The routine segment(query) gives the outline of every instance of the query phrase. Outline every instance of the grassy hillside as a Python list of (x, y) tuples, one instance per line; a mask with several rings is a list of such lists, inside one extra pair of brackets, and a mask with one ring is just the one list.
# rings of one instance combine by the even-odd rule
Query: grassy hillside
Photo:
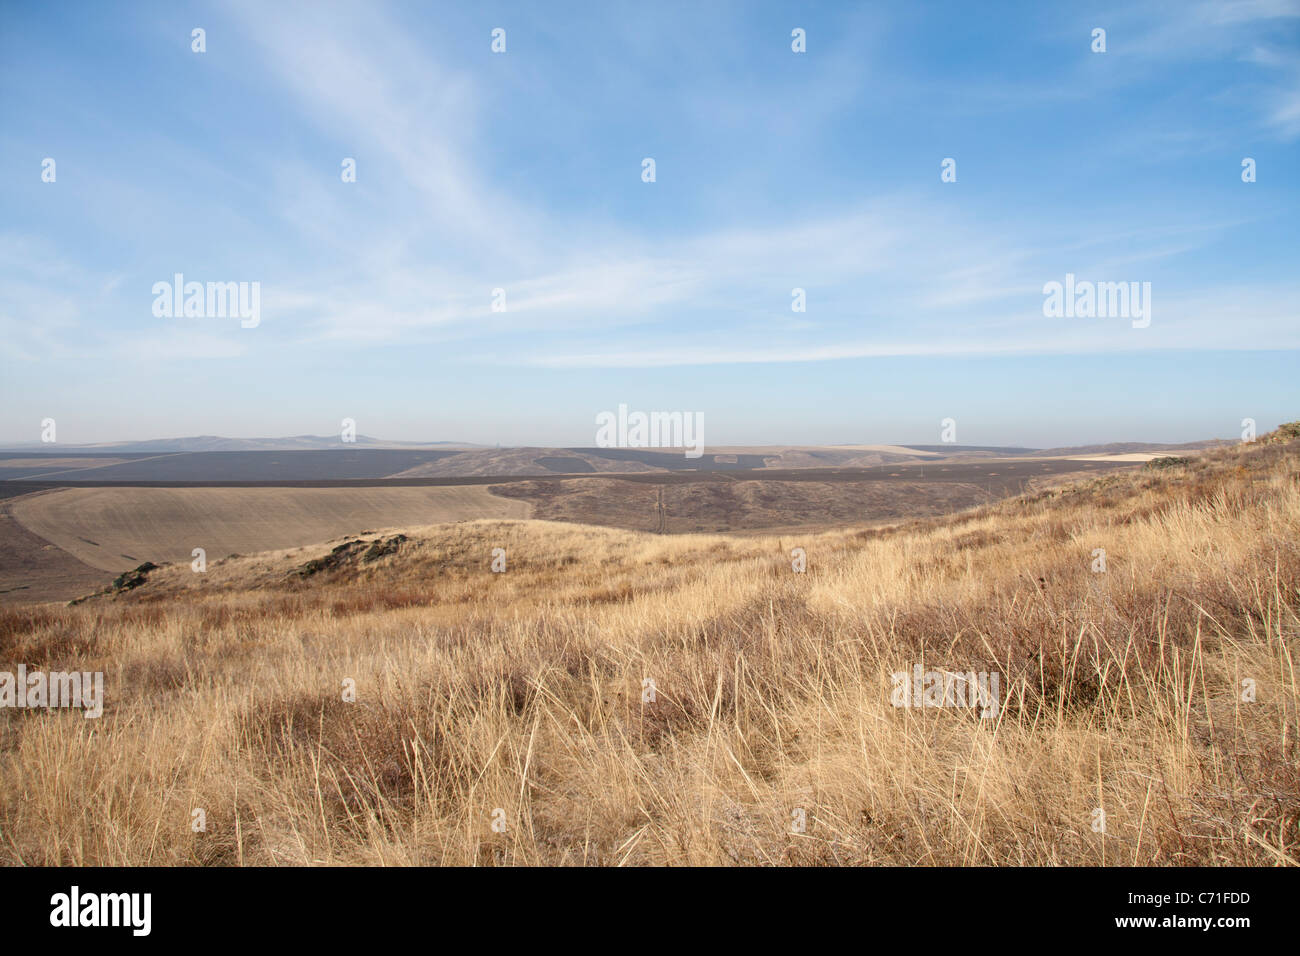
[[(180, 563), (142, 574), (143, 584), (70, 607), (0, 607), (3, 666), (105, 671), (108, 703), (99, 721), (70, 712), (0, 711), (0, 861), (25, 864), (446, 863), (471, 864), (1292, 864), (1300, 862), (1300, 707), (1293, 656), (1300, 619), (1300, 441), (1280, 434), (1252, 445), (1217, 449), (1186, 464), (1113, 476), (964, 513), (885, 528), (766, 538), (670, 537), (537, 521), (485, 521), (421, 528), (212, 563), (204, 576)], [(891, 674), (917, 666), (999, 674), (997, 716), (962, 707), (893, 707)], [(792, 571), (790, 550), (806, 550), (807, 573)], [(506, 572), (491, 572), (492, 548), (505, 548)], [(192, 832), (194, 809), (206, 811), (206, 831)], [(341, 699), (347, 679), (356, 682), (356, 702)], [(1106, 571), (1094, 572), (1095, 549), (1105, 549)]]

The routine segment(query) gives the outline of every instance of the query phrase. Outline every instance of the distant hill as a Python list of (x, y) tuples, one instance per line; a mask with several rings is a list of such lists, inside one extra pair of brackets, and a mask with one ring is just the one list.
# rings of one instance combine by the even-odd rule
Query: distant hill
[(485, 447), (471, 443), (438, 441), (430, 442), (414, 442), (392, 441), (358, 435), (355, 442), (343, 443), (339, 436), (300, 435), (276, 438), (230, 438), (218, 436), (195, 436), (137, 441), (79, 444), (29, 442), (0, 446), (0, 451), (49, 452), (77, 451), (99, 453), (189, 453), (193, 452), (311, 450), (374, 448), (411, 449), (433, 448), (442, 449), (469, 449)]
[(956, 455), (966, 453), (990, 453), (1000, 455), (1014, 456), (1033, 455), (1042, 454), (1037, 449), (1021, 447), (989, 446), (974, 446), (949, 443), (945, 444), (904, 445), (900, 447), (921, 451), (931, 452), (948, 455)]
[(1214, 448), (1235, 443), (1222, 439), (1205, 440), (1178, 444), (1153, 442), (1149, 443), (1137, 442), (1128, 442), (1052, 448), (1033, 452), (1037, 457), (1102, 454), (1104, 455), (1141, 453), (1148, 452), (1153, 453)]
[(962, 457), (976, 454), (1003, 457), (1060, 457), (1084, 455), (1110, 455), (1165, 452), (1208, 449), (1234, 443), (1221, 439), (1210, 439), (1184, 443), (1138, 442), (1122, 442), (1074, 446), (1065, 446), (1042, 449), (1017, 447), (977, 446), (954, 444), (900, 446), (914, 450), (938, 453), (946, 457)]
[(586, 447), (499, 447), (455, 441), (407, 442), (358, 435), (355, 442), (343, 443), (339, 436), (304, 435), (269, 438), (234, 438), (204, 435), (136, 441), (76, 444), (31, 442), (0, 444), (0, 455), (116, 457), (213, 453), (382, 450), (444, 452), (437, 461), (416, 463), (403, 477), (564, 472), (636, 472), (648, 470), (719, 470), (757, 468), (862, 467), (938, 460), (1167, 453), (1216, 447), (1231, 443), (1218, 439), (1178, 444), (1127, 442), (1041, 449), (956, 444), (712, 447), (701, 458), (685, 459), (679, 449), (602, 449)]

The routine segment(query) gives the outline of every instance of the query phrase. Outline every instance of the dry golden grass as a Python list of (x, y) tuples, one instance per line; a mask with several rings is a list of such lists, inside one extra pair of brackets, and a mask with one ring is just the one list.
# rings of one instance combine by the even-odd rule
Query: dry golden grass
[[(1116, 477), (897, 527), (774, 538), (669, 537), (542, 522), (480, 522), (410, 530), (391, 555), (345, 544), (338, 567), (304, 577), (293, 572), (340, 544), (216, 562), (204, 576), (170, 565), (133, 592), (76, 605), (0, 609), (4, 665), (105, 671), (108, 703), (100, 721), (67, 712), (0, 712), (0, 859), (19, 864), (1294, 864), (1300, 861), (1300, 702), (1292, 653), (1300, 623), (1300, 442), (1273, 441), (1212, 452), (1186, 467)], [(917, 664), (1000, 673), (1003, 705), (996, 719), (955, 708), (895, 709), (889, 675)], [(807, 549), (808, 573), (792, 573), (789, 549)], [(492, 548), (506, 548), (507, 572), (490, 573)], [(1107, 573), (1091, 572), (1094, 548), (1106, 549)], [(206, 810), (207, 831), (191, 832), (192, 809)], [(356, 680), (357, 702), (340, 699), (344, 678)], [(642, 704), (642, 679), (655, 680), (656, 701)], [(806, 832), (791, 833), (794, 810), (805, 811)], [(1255, 681), (1256, 700), (1241, 699), (1244, 679)], [(1093, 831), (1096, 807), (1106, 811), (1105, 832)]]

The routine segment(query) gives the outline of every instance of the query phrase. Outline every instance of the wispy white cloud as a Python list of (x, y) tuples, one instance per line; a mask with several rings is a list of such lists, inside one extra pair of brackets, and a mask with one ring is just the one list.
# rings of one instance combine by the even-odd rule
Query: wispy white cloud
[(469, 156), (480, 116), (474, 85), (464, 76), (440, 67), (436, 53), (415, 44), (381, 6), (367, 4), (363, 15), (343, 7), (284, 7), (239, 1), (229, 8), (242, 20), (247, 37), (263, 49), (266, 66), (313, 119), (341, 141), (351, 144), (349, 154), (383, 153), (401, 172), (416, 212), (430, 229), (445, 230), (461, 243), (506, 254), (533, 216), (516, 199), (506, 196), (478, 174)]
[[(1122, 231), (1103, 218), (1056, 225), (1025, 215), (988, 223), (974, 207), (918, 190), (849, 200), (839, 207), (797, 201), (786, 220), (686, 223), (669, 238), (532, 205), (484, 172), (483, 96), (468, 76), (410, 37), (384, 7), (366, 7), (363, 16), (337, 7), (279, 7), (241, 0), (230, 8), (280, 90), (343, 154), (361, 157), (359, 184), (340, 188), (333, 155), (314, 168), (300, 156), (265, 156), (273, 214), (327, 261), (298, 257), (263, 281), (263, 325), (256, 338), (148, 327), (114, 331), (113, 354), (143, 359), (238, 357), (269, 343), (340, 347), (462, 341), (475, 361), (545, 365), (650, 365), (829, 360), (848, 357), (1143, 348), (1236, 347), (1240, 328), (1196, 319), (1209, 301), (1227, 309), (1242, 296), (1213, 288), (1179, 289), (1193, 307), (1176, 313), (1190, 336), (1099, 337), (1034, 321), (1044, 280), (1059, 278), (1058, 261), (1098, 278), (1131, 279), (1227, 235), (1239, 223), (1221, 221)], [(120, 269), (89, 275), (0, 238), (0, 317), (14, 330), (5, 345), (13, 355), (36, 355), (52, 347), (99, 348), (105, 340), (92, 333), (78, 342), (58, 342), (57, 329), (86, 323), (88, 311), (130, 291)], [(1273, 76), (1294, 78), (1295, 56), (1243, 28), (1299, 15), (1296, 3), (1274, 1), (1199, 4), (1184, 18), (1116, 11), (1116, 23), (1139, 23), (1119, 47), (1151, 56), (1145, 67), (1240, 49)], [(838, 56), (797, 89), (826, 84), (843, 71), (836, 95), (814, 105), (807, 120), (814, 126), (845, 108), (873, 71)], [(1289, 319), (1293, 290), (1266, 286), (1251, 292), (1250, 336), (1280, 348), (1293, 341), (1288, 330), (1261, 325)], [(1268, 121), (1283, 136), (1300, 131), (1300, 90), (1277, 92)], [(740, 119), (785, 118), (803, 94), (776, 103), (750, 102)], [(710, 88), (689, 100), (702, 117), (722, 111), (731, 88)], [(1030, 98), (1079, 97), (1085, 91), (1044, 83)], [(808, 289), (809, 312), (790, 313), (790, 289)], [(492, 289), (506, 291), (507, 312), (492, 312)], [(774, 337), (757, 347), (745, 344), (756, 329)], [(356, 202), (392, 214), (357, 217)], [(24, 317), (37, 313), (50, 318), (36, 330)], [(379, 168), (396, 172), (391, 182), (373, 174)], [(1132, 78), (1116, 69), (1115, 87)], [(648, 43), (643, 55), (663, 55)]]
[[(939, 338), (893, 338), (808, 344), (793, 338), (786, 343), (754, 345), (691, 340), (648, 342), (641, 348), (612, 347), (606, 350), (518, 354), (503, 363), (548, 368), (657, 367), (814, 362), (870, 358), (931, 356), (935, 357), (1113, 353), (1192, 350), (1237, 351), (1300, 350), (1300, 283), (1267, 288), (1245, 287), (1219, 289), (1212, 297), (1176, 295), (1165, 298), (1152, 291), (1153, 321), (1149, 328), (1135, 328), (1125, 318), (1051, 319), (1041, 316), (1041, 293), (1032, 305), (1016, 313), (985, 317), (977, 324), (981, 333)], [(476, 356), (472, 361), (497, 362), (499, 356)]]

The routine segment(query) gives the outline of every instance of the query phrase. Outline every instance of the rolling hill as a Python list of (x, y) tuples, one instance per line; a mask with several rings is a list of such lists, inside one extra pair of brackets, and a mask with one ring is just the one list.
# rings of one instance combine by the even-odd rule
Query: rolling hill
[[(405, 527), (275, 552), (217, 559), (200, 575), (185, 561), (140, 570), (77, 606), (0, 606), (0, 642), (5, 658), (52, 670), (104, 671), (107, 701), (92, 729), (79, 713), (0, 711), (8, 771), (0, 781), (0, 861), (12, 864), (449, 864), (1290, 865), (1300, 861), (1300, 692), (1293, 663), (1300, 626), (1300, 440), (1283, 433), (1162, 468), (1111, 472), (948, 516), (898, 521), (894, 526), (746, 537), (668, 536), (553, 522), (496, 520)], [(978, 700), (957, 689), (967, 673), (993, 690)], [(205, 810), (206, 830), (190, 829), (193, 808)]]

